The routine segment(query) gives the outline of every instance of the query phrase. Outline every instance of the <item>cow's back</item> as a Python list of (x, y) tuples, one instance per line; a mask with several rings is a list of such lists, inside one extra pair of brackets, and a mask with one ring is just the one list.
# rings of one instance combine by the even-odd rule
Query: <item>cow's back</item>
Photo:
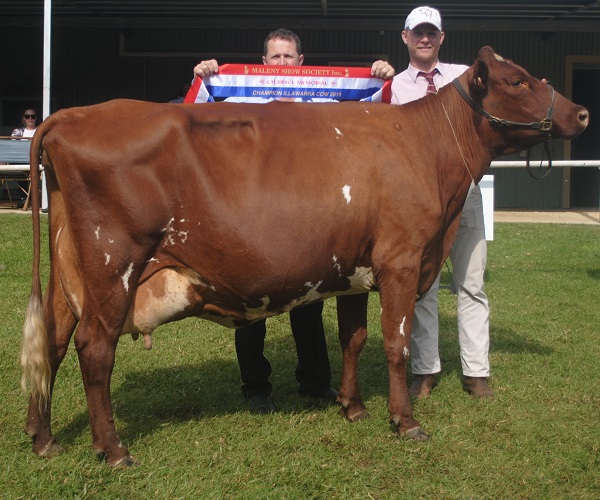
[[(100, 105), (66, 110), (52, 117), (52, 128), (44, 139), (44, 147), (61, 193), (50, 195), (62, 202), (71, 233), (77, 234), (78, 246), (73, 252), (83, 266), (114, 257), (114, 244), (139, 253), (147, 260), (141, 280), (165, 266), (189, 266), (212, 287), (226, 289), (229, 295), (257, 300), (282, 281), (291, 290), (278, 296), (282, 307), (300, 293), (308, 273), (316, 283), (329, 280), (329, 291), (343, 291), (357, 267), (371, 267), (370, 252), (376, 240), (385, 245), (384, 234), (407, 234), (415, 220), (430, 220), (423, 207), (406, 204), (415, 192), (431, 191), (426, 210), (442, 212), (435, 202), (438, 183), (431, 178), (435, 164), (419, 165), (410, 124), (417, 118), (396, 107), (367, 103), (297, 104), (275, 102), (265, 105), (224, 103), (201, 105), (156, 104), (133, 101), (114, 101)], [(435, 227), (424, 227), (410, 233), (416, 246), (430, 238)], [(288, 120), (291, 109), (295, 120)], [(245, 279), (240, 281), (240, 267)]]

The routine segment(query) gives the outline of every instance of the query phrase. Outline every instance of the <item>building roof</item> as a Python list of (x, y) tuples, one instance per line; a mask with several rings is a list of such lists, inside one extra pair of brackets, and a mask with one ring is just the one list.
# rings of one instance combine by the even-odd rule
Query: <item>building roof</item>
[[(239, 1), (223, 0), (52, 0), (52, 21), (55, 26), (127, 27), (201, 27), (220, 26), (224, 23), (236, 28), (257, 28), (272, 27), (278, 21), (282, 24), (321, 29), (400, 29), (407, 14), (418, 4), (413, 1), (383, 0), (243, 0)], [(486, 0), (437, 0), (428, 4), (441, 10), (445, 30), (495, 31), (600, 31), (600, 0)], [(44, 12), (44, 0), (3, 0), (0, 4), (0, 26), (28, 26), (42, 24)]]

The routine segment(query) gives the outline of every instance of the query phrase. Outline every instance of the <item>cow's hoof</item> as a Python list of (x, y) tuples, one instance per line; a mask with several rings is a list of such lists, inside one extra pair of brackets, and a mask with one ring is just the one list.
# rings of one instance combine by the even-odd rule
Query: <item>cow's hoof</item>
[(406, 431), (400, 431), (400, 435), (405, 438), (410, 439), (416, 441), (428, 441), (430, 438), (422, 429), (420, 426), (419, 427), (415, 427)]
[(33, 439), (37, 434), (37, 428), (32, 425), (31, 425), (28, 423), (26, 423), (24, 427), (24, 431), (29, 437)]
[(340, 414), (350, 422), (356, 422), (365, 419), (369, 417), (369, 413), (367, 409), (363, 407), (361, 408), (356, 408), (346, 407), (342, 406), (340, 410)]
[(48, 458), (54, 457), (60, 455), (65, 452), (65, 449), (60, 445), (53, 439), (48, 444), (43, 447), (37, 446), (39, 445), (34, 445), (32, 449), (35, 454), (41, 457)]
[(139, 466), (140, 465), (138, 461), (132, 457), (128, 455), (128, 456), (123, 457), (116, 462), (115, 463), (107, 462), (110, 465), (114, 467), (119, 467), (126, 468), (130, 467)]
[(122, 455), (111, 459), (105, 452), (99, 449), (94, 448), (94, 452), (97, 457), (99, 461), (105, 461), (109, 465), (113, 467), (130, 467), (139, 465), (139, 462), (129, 455), (128, 450), (125, 455)]

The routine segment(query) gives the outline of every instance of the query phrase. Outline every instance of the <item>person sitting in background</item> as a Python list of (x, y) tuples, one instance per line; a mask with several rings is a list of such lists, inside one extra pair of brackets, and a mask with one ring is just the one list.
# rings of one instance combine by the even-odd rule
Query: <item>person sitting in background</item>
[(29, 138), (33, 136), (37, 128), (37, 113), (35, 109), (31, 108), (27, 108), (24, 112), (21, 119), (21, 126), (13, 130), (11, 134), (12, 137), (20, 137)]
[[(37, 128), (37, 111), (33, 108), (26, 108), (21, 118), (20, 127), (15, 128), (11, 133), (11, 137), (29, 138), (33, 137)], [(29, 182), (19, 180), (17, 183), (24, 197), (25, 197), (29, 189)]]

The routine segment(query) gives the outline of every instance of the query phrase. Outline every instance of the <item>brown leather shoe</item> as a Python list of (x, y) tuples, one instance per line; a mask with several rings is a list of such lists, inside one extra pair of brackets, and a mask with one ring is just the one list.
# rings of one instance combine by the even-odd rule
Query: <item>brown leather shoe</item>
[(470, 394), (473, 398), (494, 398), (494, 393), (488, 384), (488, 379), (485, 377), (471, 377), (463, 376), (463, 389)]
[(418, 400), (425, 399), (430, 397), (431, 391), (436, 385), (435, 375), (431, 374), (424, 375), (420, 375), (416, 374), (418, 375), (414, 375), (412, 383), (408, 391), (409, 396), (411, 400)]

